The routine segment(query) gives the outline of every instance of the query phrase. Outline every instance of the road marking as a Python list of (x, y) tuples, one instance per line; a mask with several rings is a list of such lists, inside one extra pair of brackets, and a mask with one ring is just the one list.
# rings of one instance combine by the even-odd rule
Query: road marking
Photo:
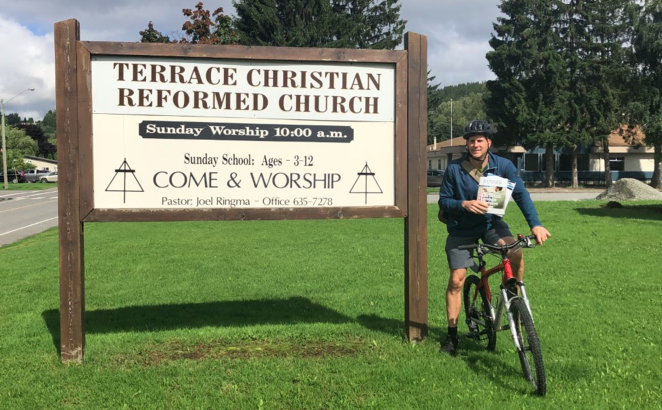
[(0, 233), (0, 236), (2, 236), (28, 228), (39, 224), (51, 221), (55, 219), (58, 219), (58, 217), (54, 217), (46, 220), (35, 223), (10, 231), (4, 233)]
[(26, 205), (26, 206), (9, 209), (2, 211), (0, 211), (0, 213), (8, 212), (18, 210), (27, 208), (35, 206), (37, 206), (54, 202), (54, 200), (50, 200), (52, 201), (48, 201), (30, 205)]
[[(42, 195), (47, 194), (47, 191), (42, 190), (40, 191), (11, 191), (11, 193), (8, 193), (4, 195), (0, 195), (0, 198), (7, 197), (14, 197), (15, 199), (26, 198), (34, 197), (36, 195)], [(37, 198), (32, 198), (35, 199), (39, 199)]]

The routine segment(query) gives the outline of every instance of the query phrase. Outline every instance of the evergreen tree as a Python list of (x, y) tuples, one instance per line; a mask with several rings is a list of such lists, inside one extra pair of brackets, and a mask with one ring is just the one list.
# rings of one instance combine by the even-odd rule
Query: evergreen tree
[(495, 144), (512, 144), (518, 142), (529, 148), (543, 145), (546, 149), (546, 186), (554, 186), (554, 147), (567, 144), (563, 126), (567, 113), (567, 92), (568, 76), (567, 67), (560, 53), (561, 39), (556, 29), (561, 10), (560, 0), (503, 0), (500, 7), (505, 17), (499, 17), (494, 25), (495, 34), (489, 42), (492, 49), (487, 55), (488, 62), (497, 79), (486, 83), (488, 92), (485, 98), (486, 112), (500, 130), (495, 136)]
[(56, 138), (56, 115), (54, 111), (50, 110), (46, 114), (40, 124), (45, 134), (50, 138)]
[(392, 49), (401, 43), (406, 22), (398, 17), (401, 5), (397, 4), (399, 0), (317, 0), (234, 0), (233, 4), (238, 15), (234, 22), (240, 36), (242, 44), (251, 45), (306, 47), (330, 47), (353, 48)]
[(440, 141), (442, 140), (441, 130), (439, 128), (439, 122), (433, 121), (434, 114), (441, 102), (441, 91), (439, 88), (440, 84), (432, 84), (436, 77), (430, 75), (430, 71), (428, 69), (427, 105), (428, 111), (428, 119), (427, 123), (428, 135), (428, 144), (432, 144), (435, 140)]
[(330, 1), (320, 0), (241, 0), (233, 2), (237, 13), (237, 17), (234, 23), (240, 36), (241, 44), (267, 46), (311, 47), (325, 46), (332, 40), (331, 33), (332, 19)]
[(5, 115), (5, 122), (6, 126), (15, 125), (21, 123), (21, 119), (18, 113), (11, 113)]
[(402, 42), (406, 22), (400, 18), (400, 8), (399, 0), (332, 0), (332, 7), (336, 17), (337, 24), (333, 26), (335, 42), (330, 46), (345, 48), (376, 49), (393, 49)]
[(150, 21), (147, 29), (139, 32), (141, 38), (140, 42), (145, 43), (169, 43), (174, 42), (168, 36), (163, 34), (155, 29), (152, 22)]
[(587, 52), (591, 42), (589, 10), (584, 0), (567, 0), (562, 2), (560, 18), (556, 28), (563, 41), (561, 52), (567, 65), (568, 73), (568, 85), (570, 94), (567, 101), (568, 107), (565, 129), (567, 136), (567, 141), (572, 149), (571, 164), (572, 177), (571, 182), (573, 187), (579, 187), (577, 152), (580, 145), (588, 145), (592, 140), (591, 134), (588, 129), (587, 112), (588, 103), (587, 98), (588, 94), (586, 76), (586, 69)]
[(636, 87), (633, 93), (634, 99), (630, 106), (633, 121), (641, 124), (646, 136), (646, 144), (654, 147), (654, 170), (651, 185), (656, 188), (661, 188), (662, 158), (662, 0), (646, 0), (636, 23), (631, 42), (634, 60), (632, 65), (635, 76), (635, 83)]
[(42, 125), (45, 127), (49, 127), (56, 128), (56, 112), (52, 110), (49, 110), (45, 115), (42, 121)]
[(611, 186), (611, 172), (609, 168), (609, 135), (621, 125), (625, 94), (623, 86), (627, 79), (627, 71), (624, 61), (624, 42), (626, 38), (627, 26), (624, 16), (628, 1), (618, 0), (563, 0), (560, 5), (561, 14), (557, 25), (557, 30), (563, 41), (560, 52), (566, 63), (569, 77), (567, 94), (568, 115), (565, 121), (566, 145), (573, 148), (572, 164), (573, 186), (578, 186), (577, 163), (577, 149), (579, 145), (586, 145), (591, 142), (598, 142), (602, 148), (605, 165), (605, 184)]
[(624, 100), (630, 96), (630, 91), (622, 86), (627, 83), (628, 74), (625, 62), (624, 47), (628, 30), (625, 17), (625, 12), (629, 2), (621, 0), (591, 0), (590, 7), (591, 41), (587, 48), (585, 59), (585, 67), (586, 95), (585, 99), (587, 127), (593, 140), (600, 141), (603, 151), (603, 158), (605, 165), (605, 182), (607, 187), (611, 186), (612, 182), (609, 156), (609, 135), (622, 124), (625, 104)]

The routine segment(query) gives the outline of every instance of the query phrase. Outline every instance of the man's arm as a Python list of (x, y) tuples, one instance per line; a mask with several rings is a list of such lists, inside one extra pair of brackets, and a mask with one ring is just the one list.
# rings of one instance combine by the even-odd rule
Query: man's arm
[(543, 244), (551, 235), (546, 228), (543, 227), (539, 219), (536, 209), (528, 191), (525, 187), (523, 180), (519, 177), (513, 164), (509, 160), (506, 166), (506, 178), (515, 183), (515, 186), (512, 197), (515, 201), (520, 209), (538, 243)]
[(462, 201), (455, 199), (455, 190), (457, 189), (455, 180), (456, 176), (452, 165), (449, 165), (446, 170), (443, 177), (440, 189), (440, 197), (438, 203), (441, 211), (458, 214), (462, 212)]
[(460, 168), (458, 164), (454, 164), (454, 166), (449, 166), (446, 171), (443, 178), (440, 190), (440, 198), (438, 202), (440, 207), (440, 210), (456, 214), (460, 214), (465, 211), (477, 214), (485, 214), (489, 207), (487, 203), (477, 200), (455, 199), (455, 193), (458, 188), (456, 182), (457, 174)]

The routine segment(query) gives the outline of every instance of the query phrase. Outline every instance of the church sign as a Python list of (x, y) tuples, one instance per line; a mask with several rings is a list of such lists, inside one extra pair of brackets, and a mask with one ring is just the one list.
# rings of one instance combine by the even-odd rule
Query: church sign
[(92, 128), (94, 203), (97, 209), (121, 209), (300, 208), (395, 206), (395, 128), (396, 64), (256, 61), (217, 59), (182, 59), (102, 55), (91, 58)]
[(58, 199), (60, 262), (60, 348), (62, 361), (82, 361), (85, 345), (84, 224), (98, 222), (138, 222), (376, 218), (404, 218), (404, 263), (405, 329), (410, 340), (422, 340), (427, 334), (427, 197), (425, 177), (427, 126), (427, 38), (407, 32), (404, 50), (319, 49), (80, 41), (79, 22), (73, 19), (55, 23), (56, 102), (59, 176)]

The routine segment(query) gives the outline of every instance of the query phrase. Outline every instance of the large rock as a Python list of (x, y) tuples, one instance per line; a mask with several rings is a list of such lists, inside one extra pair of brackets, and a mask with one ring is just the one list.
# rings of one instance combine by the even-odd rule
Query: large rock
[(650, 186), (638, 180), (630, 178), (623, 178), (613, 183), (611, 187), (597, 196), (596, 199), (601, 199), (613, 201), (638, 200), (662, 200), (662, 192), (658, 191)]

